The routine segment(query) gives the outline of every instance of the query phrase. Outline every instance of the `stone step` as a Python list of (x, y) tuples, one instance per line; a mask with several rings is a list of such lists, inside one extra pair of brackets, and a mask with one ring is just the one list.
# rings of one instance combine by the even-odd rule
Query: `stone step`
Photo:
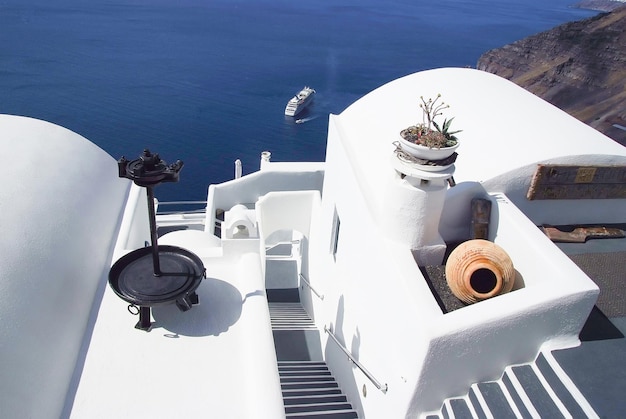
[(338, 385), (334, 379), (330, 379), (332, 380), (318, 381), (313, 382), (307, 381), (303, 381), (291, 382), (285, 383), (281, 382), (281, 387), (283, 390), (296, 389), (325, 389), (329, 388), (338, 387)]
[(278, 361), (279, 369), (284, 368), (295, 368), (299, 367), (306, 368), (321, 367), (327, 370), (327, 364), (323, 361), (317, 361), (297, 360), (292, 361)]
[(282, 389), (283, 397), (295, 397), (324, 396), (339, 395), (343, 395), (340, 388), (337, 385), (336, 387), (326, 388), (300, 388), (294, 387), (286, 389)]
[(474, 419), (474, 415), (473, 415), (470, 407), (467, 403), (465, 399), (459, 398), (454, 398), (446, 401), (442, 410), (444, 417), (452, 417), (456, 419)]
[(308, 383), (315, 382), (327, 382), (335, 379), (329, 374), (325, 375), (307, 375), (285, 376), (281, 375), (280, 380), (281, 383), (285, 383), (304, 382)]
[(571, 413), (572, 417), (577, 418), (582, 418), (588, 416), (572, 394), (572, 390), (567, 388), (567, 387), (558, 376), (543, 353), (541, 352), (535, 362), (537, 367), (550, 387), (555, 393), (558, 398), (563, 404), (567, 411)]
[(358, 415), (356, 411), (352, 409), (338, 410), (318, 412), (302, 412), (285, 414), (287, 418), (297, 417), (301, 418), (314, 419), (358, 419)]
[(291, 405), (285, 406), (285, 414), (296, 413), (301, 413), (305, 412), (314, 413), (334, 411), (339, 411), (352, 410), (351, 404), (346, 402), (330, 402), (326, 403), (313, 403), (297, 405)]
[(567, 384), (563, 382), (553, 367), (560, 369), (549, 353), (540, 353), (535, 362), (507, 367), (501, 379), (497, 381), (476, 383), (472, 385), (466, 397), (452, 398), (445, 400), (439, 412), (433, 412), (427, 417), (462, 418), (516, 418), (553, 417), (557, 418), (570, 417), (594, 417), (595, 412), (589, 411), (590, 407), (578, 390), (569, 380)]
[(301, 405), (308, 404), (342, 402), (347, 402), (346, 396), (342, 394), (318, 394), (314, 395), (288, 396), (284, 396), (284, 402), (285, 406), (292, 405)]
[(317, 330), (316, 325), (300, 303), (290, 303), (270, 302), (269, 307), (272, 329), (273, 330)]
[(302, 369), (292, 370), (290, 369), (281, 371), (281, 377), (295, 377), (299, 376), (304, 377), (310, 377), (329, 376), (331, 375), (327, 368), (325, 369)]
[(300, 303), (280, 302), (270, 302), (269, 306), (280, 380), (286, 417), (338, 419), (350, 419), (359, 418), (357, 413), (342, 392), (323, 359), (319, 331)]

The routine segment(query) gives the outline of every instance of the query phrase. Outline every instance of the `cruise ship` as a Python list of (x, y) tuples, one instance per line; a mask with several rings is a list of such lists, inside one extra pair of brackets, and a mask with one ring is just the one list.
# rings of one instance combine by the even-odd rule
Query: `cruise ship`
[[(210, 184), (199, 210), (168, 211), (155, 186), (185, 177), (184, 163), (153, 150), (128, 150), (127, 158), (111, 156), (84, 137), (53, 123), (21, 116), (0, 115), (0, 139), (5, 177), (0, 188), (2, 227), (0, 261), (0, 417), (5, 418), (369, 418), (619, 418), (624, 416), (626, 383), (626, 238), (579, 238), (583, 232), (626, 230), (626, 148), (511, 82), (489, 73), (465, 68), (441, 68), (415, 73), (392, 81), (363, 96), (339, 114), (329, 114), (326, 157), (324, 162), (292, 162), (279, 150), (260, 150), (259, 169), (220, 184)], [(456, 125), (463, 130), (455, 163), (435, 169), (407, 160), (396, 145), (400, 130), (414, 123), (419, 96), (433, 97), (439, 92), (454, 106)], [(489, 294), (502, 276), (496, 264), (467, 268), (466, 288), (485, 297), (470, 305), (448, 287), (455, 251), (477, 240), (502, 249), (512, 264), (510, 292)], [(485, 206), (475, 214), (475, 201)], [(554, 238), (574, 236), (568, 243)], [(530, 129), (519, 129), (522, 120)]]
[(285, 116), (295, 116), (301, 112), (311, 103), (316, 92), (311, 87), (305, 86), (304, 88), (288, 101), (285, 110)]

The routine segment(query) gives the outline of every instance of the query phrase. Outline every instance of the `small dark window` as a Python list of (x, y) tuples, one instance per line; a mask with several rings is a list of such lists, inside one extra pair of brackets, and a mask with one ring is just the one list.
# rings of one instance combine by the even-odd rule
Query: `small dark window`
[(332, 230), (330, 250), (334, 257), (336, 257), (338, 246), (339, 235), (340, 225), (340, 219), (337, 212), (336, 208), (335, 208), (333, 217)]

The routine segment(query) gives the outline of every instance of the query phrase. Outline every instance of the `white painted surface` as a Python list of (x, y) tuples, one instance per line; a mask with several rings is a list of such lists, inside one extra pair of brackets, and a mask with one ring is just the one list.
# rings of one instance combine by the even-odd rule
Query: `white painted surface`
[(489, 73), (473, 69), (445, 68), (416, 73), (395, 80), (375, 90), (352, 104), (340, 116), (331, 116), (331, 124), (338, 125), (339, 134), (345, 139), (346, 149), (365, 195), (374, 195), (385, 189), (390, 171), (381, 158), (391, 153), (400, 130), (421, 120), (421, 111), (418, 106), (420, 96), (434, 97), (440, 92), (444, 101), (450, 105), (442, 117), (455, 117), (452, 128), (464, 130), (458, 134), (460, 144), (454, 177), (457, 183), (468, 182), (480, 182), (489, 192), (503, 192), (536, 223), (566, 224), (571, 222), (592, 223), (602, 220), (606, 222), (622, 222), (621, 214), (626, 213), (626, 200), (614, 200), (608, 208), (592, 200), (527, 201), (526, 194), (537, 163), (605, 165), (626, 165), (626, 148), (583, 123), (511, 82)]
[(276, 163), (267, 161), (261, 164), (261, 170), (233, 180), (216, 185), (210, 185), (208, 191), (205, 230), (208, 234), (212, 234), (216, 221), (216, 211), (225, 211), (237, 204), (253, 204), (262, 196), (271, 191), (308, 190), (321, 190), (324, 176), (324, 163)]
[[(166, 418), (183, 416), (202, 417), (210, 413), (222, 417), (281, 417), (283, 413), (269, 324), (269, 316), (260, 279), (257, 255), (243, 256), (238, 262), (239, 269), (233, 272), (232, 264), (203, 259), (208, 268), (208, 277), (199, 288), (200, 305), (194, 307), (188, 312), (182, 313), (173, 305), (154, 309), (155, 326), (150, 333), (141, 332), (132, 328), (136, 319), (129, 315), (124, 304), (107, 290), (100, 313), (110, 321), (97, 323), (71, 417), (147, 417)], [(113, 341), (117, 342), (117, 350), (111, 350)]]
[[(153, 309), (154, 328), (148, 333), (133, 328), (138, 318), (128, 314), (127, 304), (117, 297), (107, 285), (108, 268), (117, 258), (149, 241), (145, 190), (132, 186), (127, 180), (118, 178), (116, 161), (78, 135), (58, 126), (26, 118), (0, 116), (2, 149), (16, 159), (5, 159), (5, 167), (12, 176), (0, 187), (0, 203), (4, 220), (0, 269), (0, 328), (1, 342), (0, 416), (5, 417), (161, 417), (203, 417), (209, 414), (221, 417), (277, 418), (284, 415), (257, 242), (251, 254), (230, 242), (230, 252), (225, 257), (218, 238), (199, 231), (174, 232), (162, 241), (190, 249), (202, 257), (208, 276), (199, 287), (200, 304), (184, 314), (173, 305)], [(123, 207), (128, 194), (128, 207)]]
[(0, 212), (2, 219), (0, 248), (0, 416), (6, 418), (43, 418), (60, 417), (84, 338), (93, 304), (97, 304), (103, 289), (110, 264), (115, 236), (118, 228), (129, 183), (118, 178), (116, 161), (100, 149), (80, 136), (56, 125), (28, 118), (0, 115), (0, 147), (2, 151), (4, 176), (0, 188)]
[(115, 243), (115, 248), (113, 258), (113, 262), (132, 250), (143, 247), (150, 244), (150, 231), (146, 189), (129, 182), (130, 187), (126, 205), (123, 214), (119, 229), (118, 238)]
[[(586, 220), (595, 202), (529, 203), (523, 198), (537, 162), (573, 162), (577, 164), (625, 164), (626, 149), (512, 84), (487, 73), (466, 69), (440, 69), (406, 76), (376, 90), (330, 120), (326, 163), (276, 163), (263, 159), (262, 170), (209, 188), (205, 232), (171, 232), (163, 241), (189, 249), (201, 256), (209, 277), (197, 288), (201, 304), (182, 314), (174, 305), (154, 309), (155, 326), (149, 334), (132, 328), (137, 319), (129, 315), (125, 304), (107, 287), (93, 306), (97, 312), (92, 336), (83, 337), (93, 297), (106, 280), (107, 264), (149, 240), (144, 193), (132, 187), (122, 222), (119, 218), (129, 182), (117, 179), (115, 162), (72, 132), (41, 122), (1, 116), (0, 128), (9, 133), (4, 148), (31, 157), (43, 138), (60, 141), (46, 153), (13, 163), (21, 173), (37, 173), (41, 163), (52, 183), (31, 176), (26, 182), (9, 182), (0, 189), (3, 217), (10, 219), (0, 265), (2, 341), (16, 344), (0, 346), (3, 370), (12, 371), (11, 380), (1, 379), (2, 408), (21, 417), (61, 411), (69, 387), (71, 417), (282, 417), (283, 410), (264, 286), (263, 240), (275, 231), (293, 227), (307, 238), (301, 267), (312, 286), (326, 296), (322, 301), (303, 288), (302, 300), (320, 328), (330, 326), (338, 338), (377, 379), (389, 386), (384, 395), (322, 334), (323, 355), (354, 406), (365, 417), (412, 417), (438, 408), (445, 398), (464, 394), (475, 381), (497, 378), (508, 365), (533, 359), (541, 348), (571, 347), (597, 296), (597, 287), (534, 226), (540, 219)], [(444, 315), (419, 270), (413, 240), (426, 250), (467, 236), (469, 202), (475, 195), (493, 199), (491, 238), (509, 253), (521, 279), (515, 291)], [(419, 120), (418, 97), (440, 94), (452, 105), (449, 116), (456, 116), (454, 129), (463, 129), (453, 189), (434, 185), (436, 199), (398, 177), (389, 157), (399, 130)], [(250, 209), (257, 203), (260, 238), (218, 238), (213, 235), (217, 212), (243, 203)], [(69, 167), (100, 180), (103, 191), (85, 207), (85, 197), (94, 197), (90, 182), (73, 183), (51, 170), (78, 150), (88, 158)], [(626, 212), (625, 200), (607, 200), (594, 214), (609, 221)], [(403, 219), (419, 224), (409, 240), (403, 236), (401, 211), (417, 210)], [(16, 144), (25, 123), (32, 142)], [(337, 252), (332, 247), (336, 217), (340, 221)], [(70, 378), (78, 357), (78, 380), (73, 388)], [(110, 258), (117, 227), (120, 231), (114, 259)], [(310, 197), (318, 193), (289, 191), (321, 191), (321, 202)], [(19, 221), (28, 213), (32, 224)], [(37, 403), (27, 403), (37, 393)]]
[(200, 256), (207, 271), (207, 277), (197, 289), (200, 303), (187, 312), (181, 312), (173, 305), (153, 308), (153, 328), (148, 333), (133, 328), (138, 319), (127, 312), (127, 305), (107, 287), (98, 315), (70, 416), (77, 418), (146, 417), (162, 418), (183, 417), (204, 417), (279, 418), (284, 416), (282, 401), (260, 260), (258, 253), (240, 253), (230, 257), (222, 256), (213, 242), (204, 242), (194, 233), (194, 240), (182, 243), (175, 239), (181, 235), (172, 235), (168, 242), (185, 247)]
[[(441, 69), (414, 74), (394, 81), (370, 93), (330, 120), (319, 238), (312, 237), (311, 283), (326, 294), (323, 302), (312, 299), (318, 324), (332, 325), (340, 339), (379, 380), (390, 384), (387, 394), (369, 390), (366, 398), (361, 396), (362, 385), (372, 386), (329, 342), (324, 353), (345, 391), (366, 417), (418, 415), (439, 408), (445, 398), (464, 394), (475, 381), (498, 378), (507, 364), (531, 361), (546, 342), (562, 347), (576, 345), (578, 333), (597, 297), (597, 287), (535, 227), (534, 222), (517, 209), (517, 203), (531, 213), (532, 205), (519, 199), (520, 190), (525, 194), (537, 161), (576, 161), (583, 164), (616, 163), (626, 161), (626, 149), (513, 84), (488, 73), (466, 69)], [(419, 229), (434, 226), (445, 239), (466, 239), (469, 234), (469, 212), (471, 198), (501, 191), (513, 193), (516, 203), (503, 195), (494, 195), (493, 239), (509, 253), (526, 286), (520, 290), (443, 315), (416, 264), (420, 255), (396, 237), (402, 232), (389, 232), (390, 219), (403, 219), (402, 212), (411, 208), (407, 198), (390, 192), (398, 177), (389, 159), (398, 131), (419, 119), (418, 96), (433, 97), (440, 92), (452, 106), (447, 116), (456, 116), (454, 129), (463, 129), (454, 178), (458, 186), (448, 191), (442, 215), (437, 213), (434, 203), (416, 203), (412, 217), (421, 217)], [(328, 255), (333, 212), (342, 220), (336, 257)], [(614, 218), (624, 204), (624, 200), (603, 204)], [(572, 220), (584, 216), (571, 202), (565, 216)], [(539, 134), (528, 135), (526, 127)]]
[(386, 238), (397, 241), (415, 252), (418, 262), (423, 265), (439, 265), (443, 261), (446, 245), (438, 230), (439, 222), (446, 196), (447, 184), (444, 180), (434, 180), (428, 181), (408, 176), (401, 178), (399, 174), (388, 183), (383, 193), (383, 211), (386, 216), (382, 220)]
[(262, 228), (262, 236), (265, 240), (274, 232), (282, 230), (295, 230), (303, 234), (305, 238), (310, 237), (310, 229), (312, 213), (319, 204), (320, 199), (320, 195), (318, 191), (279, 191), (266, 194), (257, 201), (256, 207)]
[(245, 205), (237, 204), (228, 211), (225, 212), (224, 221), (222, 224), (222, 237), (227, 239), (246, 238), (258, 238), (258, 230), (256, 220), (256, 215), (254, 210), (248, 209)]
[(494, 216), (498, 221), (491, 224), (498, 227), (491, 238), (509, 254), (519, 275), (513, 292), (460, 309), (444, 315), (429, 325), (432, 335), (431, 347), (424, 363), (424, 369), (416, 387), (416, 394), (411, 407), (418, 413), (440, 408), (437, 401), (451, 396), (464, 394), (472, 383), (500, 378), (504, 366), (532, 361), (543, 345), (562, 348), (579, 345), (578, 334), (594, 304), (598, 294), (598, 288), (576, 265), (555, 246), (503, 195), (492, 195)]

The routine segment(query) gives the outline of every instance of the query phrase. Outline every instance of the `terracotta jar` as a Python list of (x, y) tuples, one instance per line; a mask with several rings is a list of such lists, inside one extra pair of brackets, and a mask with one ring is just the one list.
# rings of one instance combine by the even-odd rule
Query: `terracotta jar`
[(512, 261), (506, 252), (499, 246), (492, 242), (481, 239), (474, 239), (463, 243), (453, 250), (448, 259), (445, 268), (446, 280), (453, 294), (462, 301), (471, 304), (501, 294), (509, 292), (513, 286), (515, 278), (515, 272)]

